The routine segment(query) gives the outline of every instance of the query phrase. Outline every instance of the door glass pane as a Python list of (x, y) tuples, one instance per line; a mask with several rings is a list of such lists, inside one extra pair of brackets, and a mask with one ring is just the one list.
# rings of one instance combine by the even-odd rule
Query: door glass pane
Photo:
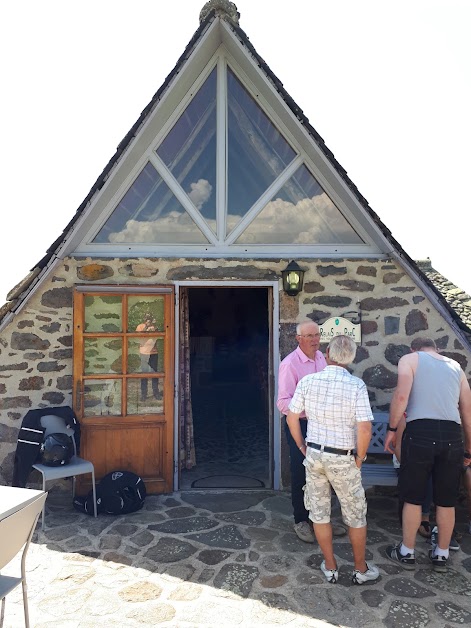
[(192, 100), (159, 147), (156, 152), (172, 173), (191, 200), (196, 208), (203, 216), (211, 229), (216, 233), (216, 67)]
[(162, 373), (164, 369), (164, 339), (146, 335), (143, 339), (133, 338), (128, 340), (128, 373)]
[(237, 244), (333, 244), (360, 244), (364, 242), (337, 208), (304, 164), (302, 165), (291, 178), (247, 227), (237, 240)]
[(228, 212), (226, 226), (226, 234), (231, 231), (261, 195), (295, 157), (295, 152), (260, 107), (229, 68), (227, 73), (228, 91)]
[(127, 414), (134, 414), (163, 413), (164, 405), (163, 397), (164, 383), (164, 378), (146, 377), (144, 378), (127, 378)]
[(154, 331), (164, 331), (165, 326), (164, 313), (164, 297), (160, 296), (130, 296), (128, 299), (128, 332), (143, 332), (150, 333)]
[(101, 295), (91, 296), (87, 295), (84, 300), (85, 318), (85, 332), (105, 332), (114, 333), (122, 331), (122, 296), (111, 296)]
[(87, 379), (84, 383), (82, 399), (82, 405), (85, 417), (94, 416), (106, 416), (110, 415), (121, 416), (121, 396), (122, 384), (121, 380), (116, 379), (100, 380)]
[(93, 243), (108, 243), (117, 244), (130, 243), (191, 244), (199, 244), (209, 242), (151, 164), (147, 163), (94, 239)]
[(122, 373), (122, 338), (100, 338), (84, 338), (84, 374), (92, 374)]

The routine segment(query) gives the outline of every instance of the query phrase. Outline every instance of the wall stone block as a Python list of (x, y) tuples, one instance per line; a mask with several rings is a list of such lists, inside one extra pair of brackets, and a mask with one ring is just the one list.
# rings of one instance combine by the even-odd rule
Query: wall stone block
[(357, 292), (370, 292), (374, 290), (375, 286), (370, 283), (362, 281), (350, 280), (337, 280), (335, 283), (345, 289), (350, 290)]
[(321, 266), (317, 265), (316, 269), (318, 273), (321, 277), (324, 277), (336, 275), (344, 275), (348, 272), (346, 267), (342, 266), (341, 267), (332, 265), (326, 266)]
[(454, 342), (454, 348), (458, 350), (463, 350), (464, 348), (461, 342), (457, 339), (455, 339)]
[(414, 296), (413, 299), (412, 298), (414, 304), (417, 304), (425, 300), (425, 297), (424, 297), (420, 295), (416, 295), (418, 296)]
[(413, 292), (415, 289), (415, 287), (411, 286), (407, 287), (392, 287), (391, 290), (393, 292), (404, 293)]
[(30, 390), (41, 390), (44, 386), (44, 378), (39, 376), (32, 376), (34, 377), (27, 378), (20, 380), (18, 388), (23, 391)]
[(6, 392), (6, 385), (4, 383), (0, 383), (0, 394), (5, 394)]
[(119, 267), (118, 271), (120, 275), (131, 277), (142, 278), (146, 278), (153, 277), (157, 275), (159, 271), (153, 264), (153, 260), (150, 260), (149, 264), (137, 263), (130, 263), (123, 266)]
[(426, 315), (421, 310), (414, 309), (409, 312), (406, 317), (405, 326), (406, 335), (410, 336), (417, 333), (417, 332), (427, 330), (429, 327)]
[(72, 391), (73, 379), (71, 375), (64, 375), (66, 376), (58, 377), (57, 380), (57, 387), (59, 390)]
[(60, 349), (53, 351), (50, 352), (49, 357), (56, 360), (59, 360), (72, 358), (72, 348), (67, 348), (69, 349)]
[(0, 410), (12, 409), (21, 408), (30, 408), (32, 404), (30, 398), (25, 396), (18, 396), (14, 397), (8, 397), (0, 398)]
[(355, 362), (352, 363), (357, 364), (369, 358), (369, 353), (367, 349), (362, 346), (357, 346), (357, 349), (354, 361)]
[(54, 361), (50, 362), (42, 362), (38, 363), (37, 368), (39, 372), (49, 372), (60, 371), (67, 367), (65, 366), (67, 365), (59, 365), (57, 361)]
[(400, 323), (400, 317), (385, 316), (384, 323), (385, 335), (390, 335), (399, 333)]
[(399, 297), (393, 296), (395, 297), (389, 297), (375, 298), (371, 297), (362, 299), (361, 304), (361, 308), (367, 311), (382, 310), (386, 310), (403, 306), (409, 305), (409, 302)]
[(10, 345), (12, 349), (21, 351), (30, 350), (37, 350), (42, 351), (47, 350), (50, 346), (50, 342), (46, 339), (42, 339), (34, 333), (27, 333), (13, 332), (11, 337), (11, 341)]
[(458, 362), (463, 370), (465, 371), (468, 365), (468, 361), (466, 357), (462, 354), (451, 352), (442, 351), (441, 354), (442, 355)]
[(41, 359), (45, 357), (45, 354), (40, 352), (26, 352), (23, 357), (28, 360), (34, 360)]
[(57, 332), (60, 328), (60, 323), (56, 322), (54, 322), (48, 325), (44, 325), (40, 327), (40, 330), (46, 333), (53, 333)]
[(10, 485), (13, 477), (13, 470), (15, 451), (8, 453), (4, 459), (1, 463), (0, 468), (0, 479), (4, 485)]
[(7, 415), (9, 419), (15, 421), (21, 418), (22, 415), (20, 413), (12, 412), (7, 412)]
[(387, 361), (396, 366), (398, 365), (399, 359), (410, 352), (410, 348), (408, 345), (400, 344), (398, 345), (389, 343), (387, 346), (385, 352), (385, 357)]
[(380, 364), (366, 369), (363, 373), (362, 378), (367, 386), (371, 386), (373, 388), (377, 388), (382, 390), (395, 388), (397, 381), (397, 374), (392, 372), (383, 365)]
[(320, 296), (314, 297), (308, 302), (313, 303), (326, 306), (333, 308), (344, 308), (350, 306), (352, 302), (352, 299), (348, 297), (332, 296)]
[(319, 324), (323, 324), (331, 315), (331, 312), (328, 312), (320, 310), (313, 310), (312, 312), (308, 313), (307, 313), (306, 317)]
[(18, 436), (18, 428), (12, 427), (7, 426), (0, 423), (0, 442), (5, 443), (16, 443)]
[(398, 283), (399, 280), (405, 276), (404, 273), (398, 273), (390, 272), (385, 274), (383, 278), (383, 283), (387, 284)]
[(19, 321), (18, 325), (18, 329), (23, 329), (27, 327), (33, 327), (34, 325), (33, 321), (29, 320), (24, 320), (26, 321)]
[(359, 266), (356, 271), (358, 275), (370, 276), (375, 277), (377, 276), (377, 268), (374, 266)]
[(296, 334), (296, 323), (280, 323), (280, 359), (282, 359), (291, 352), (297, 347)]
[(437, 349), (441, 350), (445, 349), (448, 345), (449, 340), (449, 336), (447, 335), (439, 338), (435, 338), (435, 342), (437, 347)]
[(361, 328), (362, 336), (371, 334), (377, 332), (378, 328), (378, 323), (375, 321), (367, 320), (363, 320), (361, 323)]
[(42, 400), (46, 401), (52, 405), (52, 406), (56, 406), (61, 405), (64, 401), (65, 397), (62, 393), (56, 392), (54, 392), (50, 391), (52, 392), (47, 392), (42, 395)]
[(0, 372), (16, 371), (27, 370), (28, 368), (28, 363), (26, 362), (22, 362), (20, 363), (14, 364), (0, 365)]
[(92, 263), (77, 268), (77, 275), (80, 280), (91, 281), (98, 281), (108, 279), (114, 275), (114, 271), (111, 266), (102, 264)]
[(311, 281), (306, 283), (305, 283), (303, 287), (303, 292), (308, 293), (314, 293), (321, 292), (325, 291), (325, 286), (322, 284), (316, 281)]
[(266, 281), (272, 281), (279, 280), (279, 273), (274, 270), (259, 268), (255, 266), (246, 266), (240, 265), (229, 267), (219, 266), (215, 268), (209, 267), (202, 265), (186, 266), (168, 269), (167, 279), (173, 281), (191, 279), (220, 279), (233, 280), (240, 279)]
[(63, 308), (71, 308), (73, 303), (73, 292), (71, 287), (62, 287), (60, 288), (54, 288), (50, 290), (44, 292), (41, 296), (41, 305), (52, 308), (56, 309)]
[(282, 291), (280, 293), (280, 319), (285, 320), (296, 320), (299, 315), (299, 298), (290, 296)]
[(68, 335), (66, 336), (62, 336), (58, 338), (57, 339), (58, 342), (64, 346), (68, 347), (72, 347), (73, 343), (73, 339), (72, 335)]

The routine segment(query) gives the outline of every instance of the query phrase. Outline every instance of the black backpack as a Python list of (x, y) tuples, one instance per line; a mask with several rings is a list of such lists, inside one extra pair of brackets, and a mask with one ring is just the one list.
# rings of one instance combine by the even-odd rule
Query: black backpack
[[(97, 513), (102, 513), (115, 515), (135, 512), (143, 507), (146, 494), (146, 490), (144, 482), (140, 476), (128, 471), (113, 471), (104, 476), (96, 486), (96, 495)], [(74, 507), (80, 512), (84, 512), (90, 515), (94, 515), (93, 500), (93, 491), (90, 491), (86, 497), (75, 497), (73, 503)]]

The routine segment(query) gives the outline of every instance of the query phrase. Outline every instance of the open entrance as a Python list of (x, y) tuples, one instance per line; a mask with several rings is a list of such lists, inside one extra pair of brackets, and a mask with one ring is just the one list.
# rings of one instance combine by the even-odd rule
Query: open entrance
[(181, 416), (181, 430), (193, 431), (194, 450), (181, 461), (180, 488), (256, 488), (271, 487), (270, 460), (271, 423), (270, 382), (270, 311), (271, 288), (263, 287), (194, 287), (186, 289), (189, 372), (182, 374), (191, 387), (190, 401), (193, 427), (185, 426)]

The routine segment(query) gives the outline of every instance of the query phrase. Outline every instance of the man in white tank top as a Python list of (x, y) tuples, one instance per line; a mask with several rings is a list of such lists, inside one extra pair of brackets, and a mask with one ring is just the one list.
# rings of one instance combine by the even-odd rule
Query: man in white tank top
[[(459, 480), (463, 465), (471, 466), (471, 392), (466, 376), (457, 362), (438, 354), (434, 340), (428, 338), (417, 338), (411, 343), (412, 353), (402, 357), (398, 364), (398, 381), (390, 406), (390, 417), (384, 450), (393, 454), (396, 446), (396, 431), (402, 417), (407, 411), (407, 423), (402, 439), (399, 484), (399, 496), (404, 505), (402, 516), (403, 539), (401, 543), (389, 546), (386, 551), (386, 556), (406, 569), (415, 569), (415, 541), (421, 518), (421, 505), (425, 496), (428, 477), (432, 474), (438, 529), (438, 541), (430, 551), (430, 558), (435, 570), (446, 571), (450, 543), (455, 521), (455, 506), (458, 495)], [(465, 439), (463, 456), (462, 426)]]

